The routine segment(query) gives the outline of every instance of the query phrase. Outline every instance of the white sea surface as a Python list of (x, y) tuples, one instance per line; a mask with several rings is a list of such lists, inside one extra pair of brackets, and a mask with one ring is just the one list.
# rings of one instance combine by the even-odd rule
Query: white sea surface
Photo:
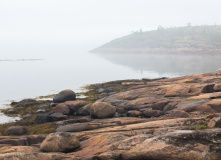
[[(80, 92), (82, 86), (89, 84), (106, 82), (108, 81), (128, 79), (156, 78), (165, 77), (175, 77), (199, 73), (212, 72), (221, 67), (219, 61), (220, 63), (221, 58), (220, 54), (212, 55), (183, 55), (135, 54), (132, 53), (128, 54), (97, 54), (91, 53), (83, 49), (79, 50), (70, 49), (66, 52), (60, 50), (56, 52), (48, 54), (47, 51), (37, 54), (33, 54), (36, 56), (30, 56), (26, 54), (14, 57), (6, 56), (0, 58), (0, 108), (7, 108), (11, 101), (19, 101), (25, 98), (35, 98), (39, 96), (44, 96), (57, 93), (62, 90), (67, 89), (71, 89), (76, 92)], [(0, 123), (4, 123), (15, 119), (1, 115)]]

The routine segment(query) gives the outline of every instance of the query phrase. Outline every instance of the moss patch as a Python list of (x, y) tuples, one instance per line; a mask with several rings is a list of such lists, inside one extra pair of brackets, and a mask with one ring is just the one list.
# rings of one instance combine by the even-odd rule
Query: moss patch
[(212, 129), (212, 128), (207, 126), (207, 122), (205, 121), (201, 124), (199, 124), (188, 126), (188, 129), (193, 130), (199, 130), (208, 129)]
[[(43, 105), (48, 107), (45, 109), (46, 113), (52, 112), (54, 107), (50, 107), (50, 103), (53, 101), (47, 100), (39, 100), (33, 99), (35, 100), (31, 100), (24, 103), (18, 102), (12, 102), (10, 106), (10, 108), (4, 109), (1, 110), (1, 112), (9, 116), (18, 116), (22, 119), (20, 120), (15, 122), (4, 124), (0, 124), (0, 135), (3, 136), (7, 135), (6, 132), (7, 129), (12, 126), (22, 126), (26, 127), (28, 136), (29, 135), (36, 134), (48, 134), (54, 132), (56, 128), (53, 124), (53, 122), (41, 124), (38, 124), (34, 123), (35, 118), (42, 113), (36, 113), (37, 110), (41, 108), (38, 107)], [(82, 92), (75, 94), (79, 97), (84, 97), (82, 98), (77, 98), (77, 100), (83, 100), (89, 103), (92, 103), (99, 99), (100, 94), (110, 94), (114, 92), (116, 93), (121, 92), (131, 87), (136, 86), (138, 85), (134, 83), (131, 83), (131, 85), (122, 85), (123, 82), (141, 82), (143, 81), (144, 83), (159, 80), (157, 79), (145, 79), (143, 80), (124, 80), (114, 81), (97, 84), (93, 84), (82, 87)], [(50, 95), (46, 96), (42, 96), (36, 98), (38, 99), (52, 98), (56, 95)], [(15, 110), (12, 114), (7, 114), (7, 111), (11, 109)], [(73, 116), (69, 116), (68, 119), (72, 119), (76, 117)], [(99, 91), (101, 88), (103, 91)], [(22, 118), (25, 116), (27, 118)], [(29, 117), (26, 116), (27, 115), (29, 115)]]
[(37, 124), (33, 123), (31, 119), (26, 119), (28, 120), (21, 120), (17, 122), (15, 122), (3, 124), (0, 125), (0, 136), (9, 136), (6, 133), (6, 131), (9, 127), (14, 126), (24, 126), (27, 130), (26, 136), (27, 135), (31, 135), (44, 134), (48, 134), (54, 132), (56, 128), (53, 124), (52, 122), (48, 123), (41, 124)]

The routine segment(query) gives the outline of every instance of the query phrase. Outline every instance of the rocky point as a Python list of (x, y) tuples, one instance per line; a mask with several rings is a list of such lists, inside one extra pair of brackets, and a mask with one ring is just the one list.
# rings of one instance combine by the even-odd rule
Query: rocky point
[[(0, 142), (0, 160), (26, 159), (71, 160), (139, 160), (145, 159), (158, 160), (221, 160), (221, 72), (214, 73), (201, 74), (174, 78), (151, 79), (115, 81), (115, 82), (91, 85), (88, 93), (92, 93), (84, 99), (77, 98), (76, 94), (70, 90), (64, 90), (54, 97), (53, 101), (41, 102), (30, 99), (26, 99), (19, 102), (13, 102), (13, 107), (4, 112), (7, 114), (15, 114), (20, 112), (25, 118), (11, 126), (4, 125), (5, 130), (1, 131)], [(52, 130), (48, 130), (47, 134), (31, 135), (30, 126), (37, 127), (40, 131), (45, 125)], [(36, 112), (39, 108), (45, 110), (45, 113)]]

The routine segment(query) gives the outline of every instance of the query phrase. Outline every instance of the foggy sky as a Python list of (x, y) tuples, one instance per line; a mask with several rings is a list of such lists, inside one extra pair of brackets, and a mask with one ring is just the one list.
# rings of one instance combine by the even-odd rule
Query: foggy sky
[(142, 28), (143, 31), (154, 30), (160, 25), (164, 27), (171, 27), (186, 26), (189, 22), (193, 25), (201, 25), (205, 24), (210, 25), (217, 24), (221, 24), (221, 12), (220, 8), (221, 4), (221, 0), (0, 0), (0, 59), (7, 55), (21, 54), (26, 52), (29, 54), (36, 54), (44, 50), (53, 51), (53, 47), (57, 50), (65, 50), (76, 48), (83, 48), (86, 50), (91, 50), (113, 39), (129, 34)]

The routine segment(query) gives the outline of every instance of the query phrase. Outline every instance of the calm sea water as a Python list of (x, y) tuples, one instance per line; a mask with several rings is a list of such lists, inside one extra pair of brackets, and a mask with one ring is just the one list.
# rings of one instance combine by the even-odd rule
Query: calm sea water
[[(57, 93), (62, 90), (67, 89), (71, 89), (78, 93), (81, 87), (88, 84), (105, 82), (107, 81), (127, 79), (155, 78), (162, 77), (174, 77), (214, 71), (221, 67), (220, 60), (221, 62), (221, 54), (204, 55), (198, 54), (194, 55), (184, 54), (180, 55), (162, 54), (132, 54), (134, 53), (126, 54), (94, 54), (83, 51), (78, 51), (71, 54), (62, 54), (51, 56), (40, 55), (38, 60), (34, 59), (11, 59), (4, 58), (0, 59), (0, 108), (5, 108), (12, 101), (18, 101), (25, 98), (33, 98)], [(1, 115), (0, 123), (5, 123), (14, 119)]]

